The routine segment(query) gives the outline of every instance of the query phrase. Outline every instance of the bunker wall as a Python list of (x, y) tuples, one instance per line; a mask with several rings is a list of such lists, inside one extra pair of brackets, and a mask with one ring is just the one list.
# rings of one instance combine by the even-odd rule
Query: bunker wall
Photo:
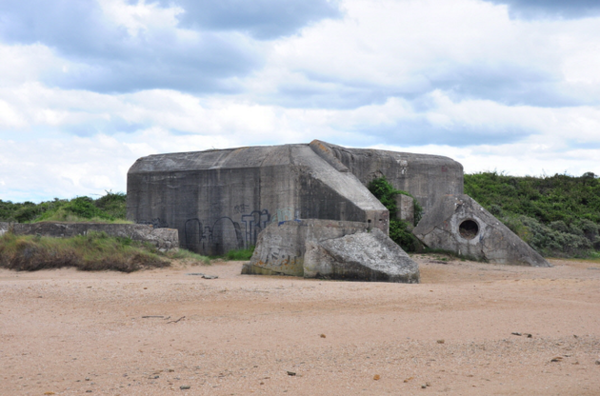
[(464, 189), (463, 176), (463, 168), (461, 164), (447, 157), (432, 155), (427, 155), (368, 149), (355, 149), (326, 144), (336, 158), (366, 186), (372, 180), (384, 176), (397, 189), (409, 192), (418, 200), (425, 212), (429, 211), (436, 203), (446, 195), (462, 194)]
[[(170, 227), (178, 229), (181, 247), (208, 255), (220, 255), (232, 250), (255, 246), (258, 234), (269, 224), (304, 218), (314, 218), (362, 222), (368, 226), (380, 228), (387, 234), (388, 230), (388, 212), (362, 185), (354, 175), (337, 171), (319, 157), (307, 145), (222, 150), (220, 156), (215, 152), (180, 153), (146, 157), (137, 161), (128, 173), (128, 219), (140, 223), (152, 224), (158, 227)], [(201, 159), (206, 155), (211, 160)]]

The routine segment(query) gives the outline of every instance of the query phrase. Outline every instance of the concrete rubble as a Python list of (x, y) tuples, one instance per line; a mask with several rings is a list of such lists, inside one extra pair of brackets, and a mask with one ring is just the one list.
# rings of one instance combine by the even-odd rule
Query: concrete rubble
[(376, 228), (369, 230), (363, 223), (341, 222), (312, 219), (308, 220), (290, 221), (270, 225), (260, 234), (256, 249), (249, 263), (244, 264), (242, 274), (283, 275), (302, 276), (306, 278), (319, 278), (349, 280), (415, 283), (419, 281), (418, 265), (395, 243), (382, 231)]

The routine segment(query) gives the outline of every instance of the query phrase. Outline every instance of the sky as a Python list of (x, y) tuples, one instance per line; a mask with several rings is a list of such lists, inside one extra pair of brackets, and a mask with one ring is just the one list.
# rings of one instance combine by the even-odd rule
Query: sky
[(336, 145), (444, 155), (463, 163), (465, 173), (493, 171), (517, 176), (600, 173), (600, 2), (594, 0), (47, 0), (1, 0), (0, 5), (0, 200), (18, 202), (103, 195), (107, 192), (126, 192), (126, 173), (137, 158), (153, 154), (246, 146), (304, 143), (319, 139)]

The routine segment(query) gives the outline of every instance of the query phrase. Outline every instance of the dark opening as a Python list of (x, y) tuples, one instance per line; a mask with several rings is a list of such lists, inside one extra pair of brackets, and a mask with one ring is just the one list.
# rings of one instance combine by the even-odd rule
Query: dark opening
[(468, 239), (474, 239), (477, 235), (479, 231), (479, 229), (478, 225), (475, 221), (471, 220), (465, 220), (460, 224), (459, 229), (460, 234), (463, 238)]

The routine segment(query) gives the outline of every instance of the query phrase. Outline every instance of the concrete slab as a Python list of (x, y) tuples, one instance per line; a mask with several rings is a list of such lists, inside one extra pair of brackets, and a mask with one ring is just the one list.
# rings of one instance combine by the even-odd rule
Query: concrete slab
[(493, 263), (542, 267), (552, 266), (538, 253), (474, 200), (465, 194), (447, 196), (442, 199), (427, 213), (423, 217), (413, 231), (414, 235), (430, 248), (447, 250)]
[(243, 268), (242, 274), (274, 275), (275, 274), (344, 280), (419, 283), (419, 273), (417, 264), (396, 244), (383, 232), (376, 228), (369, 231), (364, 223), (338, 222), (311, 219), (270, 225), (260, 235), (253, 257)]

